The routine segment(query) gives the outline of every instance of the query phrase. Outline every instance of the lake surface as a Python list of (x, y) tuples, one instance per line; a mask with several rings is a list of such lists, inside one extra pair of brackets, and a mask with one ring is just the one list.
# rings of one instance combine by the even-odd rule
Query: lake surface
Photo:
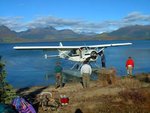
[[(44, 59), (44, 54), (47, 53), (50, 55), (54, 54), (58, 54), (59, 53), (55, 51), (47, 52), (38, 50), (34, 50), (30, 51), (26, 50), (22, 51), (23, 50), (13, 50), (13, 46), (18, 46), (39, 45), (59, 45), (59, 42), (52, 42), (48, 43), (31, 43), (11, 44), (0, 44), (0, 54), (2, 57), (6, 65), (7, 79), (7, 81), (11, 84), (16, 88), (20, 88), (32, 86), (44, 86), (50, 84), (55, 84), (54, 68), (55, 64), (56, 61), (60, 61), (62, 64), (64, 69), (69, 69), (74, 63), (70, 61), (63, 59), (56, 58)], [(125, 63), (128, 57), (128, 56), (132, 56), (135, 62), (135, 67), (133, 72), (134, 74), (139, 73), (145, 73), (150, 72), (150, 40), (140, 40), (136, 41), (94, 41), (74, 42), (63, 42), (63, 45), (86, 45), (99, 44), (118, 43), (122, 43), (131, 42), (134, 44), (130, 46), (113, 47), (107, 48), (105, 49), (106, 65), (108, 68), (113, 67), (115, 67), (117, 71), (117, 75), (121, 75), (122, 76), (126, 75)], [(98, 65), (101, 66), (100, 59), (98, 59), (97, 62)], [(44, 78), (47, 75), (49, 75), (49, 79)]]

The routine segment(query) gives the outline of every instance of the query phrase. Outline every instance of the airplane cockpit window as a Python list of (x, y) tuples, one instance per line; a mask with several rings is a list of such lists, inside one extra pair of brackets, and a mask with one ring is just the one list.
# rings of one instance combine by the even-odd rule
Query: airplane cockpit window
[(90, 50), (89, 47), (83, 47), (81, 48), (82, 54), (87, 54), (89, 51)]
[(76, 49), (73, 49), (72, 52), (72, 54), (76, 54)]
[(80, 56), (81, 59), (85, 54), (88, 54), (89, 50), (89, 48), (87, 47), (82, 47), (78, 49), (73, 49), (67, 54), (70, 56)]
[(69, 56), (73, 56), (73, 55), (77, 54), (76, 51), (76, 49), (72, 49), (68, 54)]

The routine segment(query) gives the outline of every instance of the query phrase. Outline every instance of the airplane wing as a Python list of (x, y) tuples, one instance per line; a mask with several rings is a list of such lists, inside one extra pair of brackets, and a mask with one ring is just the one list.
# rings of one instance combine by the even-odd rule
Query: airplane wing
[(88, 47), (93, 48), (103, 48), (110, 47), (119, 46), (123, 46), (132, 45), (132, 43), (117, 43), (113, 44), (107, 44), (95, 45), (88, 46)]
[(132, 45), (132, 43), (117, 43), (113, 44), (104, 44), (96, 45), (82, 46), (61, 46), (63, 45), (57, 46), (17, 46), (13, 47), (13, 49), (18, 50), (68, 50), (77, 49), (85, 47), (94, 48), (104, 48), (108, 47), (121, 46)]
[(13, 49), (18, 50), (67, 50), (78, 49), (82, 47), (83, 46), (17, 46), (13, 47)]

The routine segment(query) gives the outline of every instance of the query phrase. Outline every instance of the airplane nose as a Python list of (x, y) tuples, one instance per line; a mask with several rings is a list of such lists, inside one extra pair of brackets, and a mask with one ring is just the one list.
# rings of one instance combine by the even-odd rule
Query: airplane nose
[(97, 58), (98, 54), (96, 51), (92, 51), (90, 57), (94, 60)]

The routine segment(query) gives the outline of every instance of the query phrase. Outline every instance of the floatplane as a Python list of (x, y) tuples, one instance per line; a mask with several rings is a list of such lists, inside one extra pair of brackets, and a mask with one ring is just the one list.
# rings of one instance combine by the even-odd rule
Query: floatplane
[[(46, 54), (44, 55), (46, 59), (49, 58), (54, 57), (58, 57), (64, 59), (66, 59), (70, 61), (77, 62), (72, 66), (71, 70), (73, 70), (75, 67), (78, 71), (82, 65), (83, 61), (88, 60), (90, 62), (96, 62), (96, 61), (100, 55), (101, 59), (104, 59), (105, 55), (104, 57), (104, 49), (109, 47), (124, 46), (132, 45), (132, 43), (120, 43), (108, 44), (92, 45), (76, 46), (64, 46), (60, 41), (59, 46), (17, 46), (13, 47), (13, 49), (18, 50), (45, 50), (47, 51), (58, 50), (59, 54), (57, 55), (48, 55)], [(74, 71), (67, 71), (68, 73), (72, 73)]]

